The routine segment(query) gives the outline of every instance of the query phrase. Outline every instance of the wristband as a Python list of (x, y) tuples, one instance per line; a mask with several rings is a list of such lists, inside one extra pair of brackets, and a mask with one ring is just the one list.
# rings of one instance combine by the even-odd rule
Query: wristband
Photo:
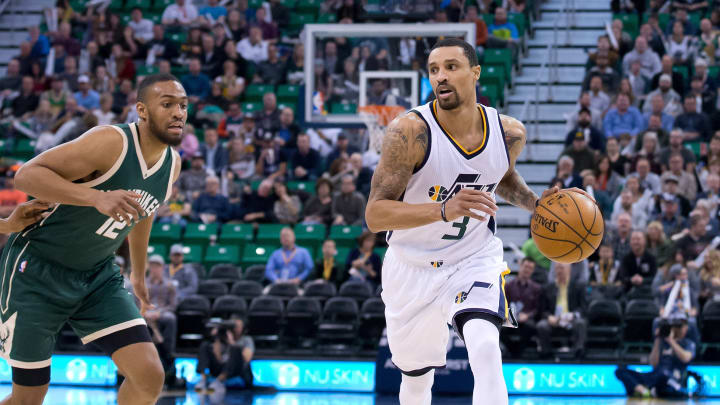
[(441, 205), (441, 216), (444, 222), (449, 222), (446, 217), (445, 210), (445, 208), (446, 202), (442, 202)]

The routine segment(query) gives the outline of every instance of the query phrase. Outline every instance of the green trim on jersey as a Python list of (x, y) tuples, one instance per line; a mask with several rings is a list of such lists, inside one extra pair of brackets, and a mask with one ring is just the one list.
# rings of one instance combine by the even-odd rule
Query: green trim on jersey
[[(49, 262), (53, 262), (68, 268), (82, 271), (96, 268), (112, 258), (133, 227), (125, 222), (118, 222), (107, 216), (102, 214), (93, 207), (58, 205), (47, 218), (22, 233), (23, 238), (29, 241), (28, 252)], [(93, 181), (79, 184), (102, 191), (125, 190), (133, 191), (141, 195), (139, 202), (145, 211), (143, 218), (152, 215), (170, 194), (175, 161), (171, 148), (167, 147), (158, 163), (148, 170), (140, 148), (138, 131), (135, 123), (111, 126), (123, 136), (123, 150), (116, 162), (108, 172)]]

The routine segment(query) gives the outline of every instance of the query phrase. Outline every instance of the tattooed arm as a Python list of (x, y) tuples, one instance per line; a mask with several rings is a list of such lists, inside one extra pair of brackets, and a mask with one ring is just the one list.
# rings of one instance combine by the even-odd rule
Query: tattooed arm
[(501, 181), (497, 189), (497, 194), (511, 204), (518, 207), (524, 208), (532, 213), (535, 208), (535, 203), (538, 197), (527, 185), (522, 177), (517, 171), (515, 167), (515, 163), (523, 149), (526, 142), (526, 130), (522, 122), (514, 118), (504, 115), (500, 115), (500, 117), (504, 131), (510, 159), (510, 166), (507, 173)]
[(365, 215), (369, 229), (373, 232), (396, 229), (406, 229), (420, 226), (442, 220), (438, 203), (418, 204), (410, 204), (399, 201), (400, 197), (405, 190), (415, 168), (422, 162), (427, 148), (429, 135), (427, 127), (414, 113), (409, 113), (394, 120), (388, 125), (384, 139), (379, 163), (372, 177), (371, 188)]

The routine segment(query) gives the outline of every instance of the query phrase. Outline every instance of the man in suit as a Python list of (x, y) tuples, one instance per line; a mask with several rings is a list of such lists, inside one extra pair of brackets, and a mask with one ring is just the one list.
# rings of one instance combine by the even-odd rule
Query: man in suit
[(205, 130), (204, 141), (200, 146), (198, 152), (205, 160), (207, 169), (212, 171), (219, 176), (221, 172), (228, 164), (228, 152), (218, 141), (218, 131), (214, 128), (209, 128)]
[(657, 267), (655, 259), (646, 249), (646, 239), (643, 231), (637, 230), (631, 233), (630, 242), (631, 251), (622, 259), (620, 270), (620, 277), (627, 289), (628, 290), (634, 286), (650, 286), (657, 271)]
[(584, 348), (587, 331), (587, 324), (584, 318), (584, 313), (586, 306), (586, 290), (584, 284), (570, 277), (571, 264), (553, 262), (555, 280), (545, 287), (541, 301), (541, 320), (536, 327), (540, 344), (540, 354), (542, 358), (552, 357), (552, 347), (551, 338), (554, 330), (565, 329), (572, 334), (573, 351), (576, 357), (581, 358), (584, 354)]

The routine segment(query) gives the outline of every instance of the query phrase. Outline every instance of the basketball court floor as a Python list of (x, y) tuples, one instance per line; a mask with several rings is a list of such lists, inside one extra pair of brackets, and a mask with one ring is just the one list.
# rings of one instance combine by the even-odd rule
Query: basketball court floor
[[(230, 392), (222, 398), (214, 398), (210, 396), (200, 396), (194, 393), (179, 393), (175, 396), (166, 394), (157, 405), (398, 405), (396, 396), (382, 396), (371, 394), (288, 392), (272, 394), (262, 394), (254, 395), (242, 392)], [(528, 397), (512, 396), (509, 405), (624, 405), (719, 404), (720, 398), (690, 401), (665, 401), (652, 399), (646, 400), (630, 399), (614, 397)], [(111, 389), (102, 389), (67, 387), (51, 387), (44, 403), (55, 405), (116, 405), (116, 391)], [(432, 405), (471, 405), (471, 397), (435, 397)], [(10, 385), (0, 385), (0, 398), (10, 393)]]

